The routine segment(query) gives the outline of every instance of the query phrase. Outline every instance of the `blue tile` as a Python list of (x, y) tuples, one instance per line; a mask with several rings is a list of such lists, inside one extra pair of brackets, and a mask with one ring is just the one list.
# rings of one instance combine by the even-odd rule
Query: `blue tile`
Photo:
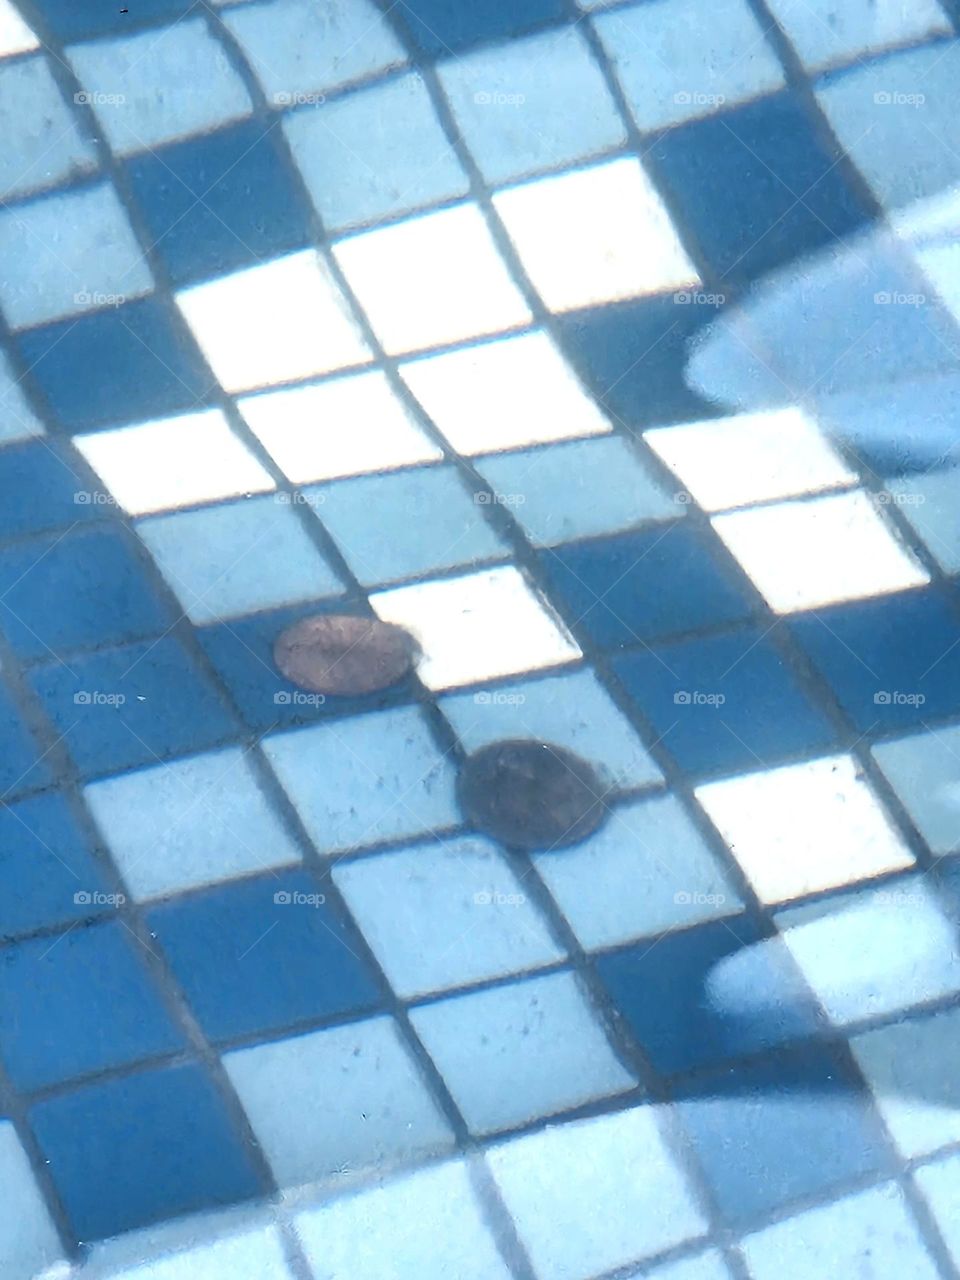
[[(116, 32), (125, 32), (130, 19), (124, 17), (122, 7), (115, 5), (78, 5), (72, 0), (42, 0), (40, 7), (45, 21), (55, 36), (64, 41)], [(136, 9), (137, 21), (161, 23), (174, 20), (183, 16), (196, 6), (193, 0), (141, 0)]]
[(214, 687), (195, 666), (175, 637), (167, 635), (158, 640), (107, 649), (72, 659), (70, 669), (60, 663), (40, 666), (31, 672), (31, 683), (82, 774), (90, 777), (197, 751), (220, 744), (236, 732), (235, 723), (222, 704)]
[(901, 0), (880, 7), (872, 0), (847, 0), (842, 6), (823, 0), (811, 5), (808, 0), (770, 0), (771, 13), (784, 30), (804, 64), (809, 68), (871, 55), (897, 44), (918, 43), (927, 35), (948, 32), (950, 27), (943, 10), (935, 0)]
[(3, 197), (44, 187), (89, 171), (96, 166), (96, 152), (91, 142), (82, 138), (53, 78), (47, 58), (39, 56), (4, 63), (0, 68), (0, 127), (4, 141), (0, 164), (0, 193)]
[(5, 1191), (3, 1204), (0, 1210), (0, 1269), (7, 1280), (33, 1280), (42, 1274), (50, 1274), (63, 1257), (63, 1248), (29, 1159), (15, 1127), (9, 1120), (0, 1120), (0, 1175)]
[(606, 647), (626, 645), (663, 635), (743, 619), (752, 608), (746, 580), (714, 535), (693, 529), (682, 520), (671, 526), (661, 525), (645, 531), (562, 545), (541, 555), (541, 565), (554, 600), (561, 605), (568, 622), (581, 624), (598, 643)]
[(265, 1191), (219, 1093), (200, 1067), (190, 1063), (102, 1082), (46, 1101), (33, 1108), (29, 1118), (74, 1231), (81, 1240), (97, 1240), (174, 1216), (242, 1201)]
[(872, 754), (932, 853), (938, 856), (955, 851), (960, 845), (960, 786), (957, 763), (960, 758), (960, 725), (953, 724), (874, 744)]
[(14, 372), (8, 353), (0, 349), (0, 400), (5, 411), (0, 417), (0, 446), (5, 447), (12, 443), (44, 436), (43, 426), (30, 406), (24, 393), (19, 375)]
[(657, 728), (659, 743), (668, 749), (683, 769), (698, 774), (736, 772), (759, 765), (769, 766), (799, 753), (818, 754), (832, 744), (835, 735), (827, 719), (809, 699), (762, 629), (749, 627), (726, 634), (634, 651), (614, 659), (615, 669), (631, 695)]
[(960, 575), (960, 468), (953, 466), (948, 469), (885, 481), (885, 487), (891, 495), (903, 518), (907, 520), (944, 572), (951, 575)]
[(867, 217), (842, 179), (834, 157), (821, 145), (801, 104), (790, 93), (781, 93), (669, 131), (651, 149), (657, 168), (679, 214), (718, 276), (734, 284), (743, 284), (803, 254), (829, 244), (862, 225)]
[[(627, 1024), (658, 1070), (670, 1074), (708, 1065), (814, 1034), (825, 1022), (822, 1014), (779, 939), (754, 947), (761, 938), (756, 926), (742, 916), (726, 921), (712, 922), (679, 932), (666, 933), (652, 947), (649, 940), (637, 946), (599, 956), (595, 962), (601, 980)], [(743, 1012), (731, 1013), (715, 1005), (709, 995), (708, 980), (713, 967), (729, 956), (738, 957), (737, 979), (753, 998)]]
[(70, 525), (104, 516), (104, 506), (92, 500), (94, 491), (83, 463), (70, 455), (57, 442), (35, 441), (0, 449), (0, 486), (4, 499), (0, 512), (0, 537), (12, 536)]
[(6, 689), (0, 684), (0, 799), (44, 785), (49, 780), (50, 772), (43, 753), (25, 724)]
[(16, 1087), (31, 1090), (180, 1048), (184, 1041), (164, 1009), (146, 969), (144, 956), (127, 928), (113, 922), (75, 928), (58, 938), (42, 937), (12, 945), (4, 952), (0, 975), (0, 1055)]
[(960, 1189), (960, 1158), (955, 1154), (948, 1158), (925, 1166), (915, 1171), (914, 1177), (932, 1211), (935, 1222), (946, 1242), (954, 1263), (960, 1263), (960, 1216), (957, 1211)]
[(157, 252), (176, 286), (228, 273), (307, 245), (311, 240), (309, 207), (273, 135), (276, 124), (266, 131), (260, 122), (244, 122), (208, 135), (146, 153), (128, 160), (126, 166), (133, 191)]
[(147, 919), (205, 1032), (215, 1040), (273, 1030), (300, 1022), (324, 1019), (374, 1007), (379, 996), (372, 974), (356, 954), (357, 939), (325, 902), (322, 885), (304, 872), (279, 872), (182, 898), (149, 911)]
[(0, 627), (20, 655), (38, 659), (104, 643), (117, 643), (165, 631), (174, 621), (172, 613), (158, 597), (128, 541), (124, 530), (109, 528), (89, 528), (66, 535), (47, 535), (26, 540), (0, 550)]
[(955, 466), (960, 460), (960, 376), (943, 371), (939, 376), (894, 383), (883, 380), (878, 385), (856, 387), (844, 393), (826, 397), (817, 404), (817, 416), (821, 427), (851, 451), (864, 471), (877, 477), (910, 476), (944, 466)]
[(893, 594), (794, 617), (788, 624), (805, 651), (826, 678), (838, 700), (860, 730), (894, 729), (918, 724), (960, 711), (960, 648), (956, 648), (956, 620), (943, 595), (935, 588)]
[(562, 0), (527, 0), (520, 6), (510, 0), (486, 0), (481, 4), (465, 5), (459, 0), (419, 0), (414, 8), (404, 4), (402, 12), (404, 20), (409, 27), (418, 46), (426, 53), (439, 55), (486, 41), (504, 39), (549, 22), (557, 22), (568, 17)]

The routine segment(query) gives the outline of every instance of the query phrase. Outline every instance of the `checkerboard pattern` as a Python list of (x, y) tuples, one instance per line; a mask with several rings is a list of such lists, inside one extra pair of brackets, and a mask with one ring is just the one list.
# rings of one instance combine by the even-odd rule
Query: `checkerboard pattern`
[[(960, 212), (951, 188), (960, 181), (960, 10), (954, 0), (481, 0), (129, 0), (0, 0), (0, 401), (0, 1272), (5, 1280), (122, 1275), (134, 1280), (792, 1280), (960, 1278), (960, 595)], [(485, 744), (522, 736), (558, 743), (592, 762), (609, 815), (595, 835), (563, 853), (518, 854), (466, 827), (455, 797), (457, 765)], [(286, 684), (271, 661), (274, 637), (299, 617), (346, 609), (405, 625), (423, 650), (416, 673), (383, 695), (324, 699)]]

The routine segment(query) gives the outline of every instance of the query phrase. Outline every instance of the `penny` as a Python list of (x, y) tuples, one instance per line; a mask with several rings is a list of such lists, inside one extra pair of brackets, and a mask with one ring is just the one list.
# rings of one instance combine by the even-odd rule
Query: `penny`
[(338, 695), (356, 695), (380, 691), (396, 683), (408, 673), (416, 655), (416, 645), (411, 635), (401, 627), (364, 616), (328, 614), (306, 618), (286, 629), (279, 635), (274, 644), (274, 659), (278, 669), (290, 682), (310, 692)]
[(591, 765), (563, 747), (535, 740), (506, 740), (492, 743), (467, 758), (458, 779), (458, 796), (464, 815), (474, 827), (510, 847), (527, 850), (555, 849), (578, 843), (598, 828), (608, 812), (602, 798), (605, 790)]

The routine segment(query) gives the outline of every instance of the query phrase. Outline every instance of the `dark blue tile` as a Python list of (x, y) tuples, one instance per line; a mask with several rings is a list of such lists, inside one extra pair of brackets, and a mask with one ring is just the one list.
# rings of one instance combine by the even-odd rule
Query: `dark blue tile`
[(40, 665), (32, 670), (30, 680), (57, 732), (64, 735), (69, 750), (83, 776), (90, 777), (200, 751), (233, 738), (239, 728), (222, 703), (215, 688), (195, 666), (173, 635), (157, 640), (103, 650), (71, 659), (70, 669), (61, 663)]
[(809, 1046), (767, 1062), (747, 1064), (710, 1075), (686, 1087), (675, 1104), (722, 1214), (732, 1224), (741, 1225), (770, 1213), (798, 1197), (823, 1194), (834, 1184), (893, 1168), (891, 1155), (868, 1094), (844, 1061), (827, 1048)]
[(671, 129), (650, 148), (658, 175), (672, 201), (680, 224), (686, 226), (719, 278), (742, 286), (772, 269), (838, 239), (861, 226), (868, 217), (844, 181), (836, 160), (815, 134), (802, 104), (788, 91)]
[(152, 587), (128, 541), (128, 536), (121, 529), (95, 528), (69, 534), (32, 538), (0, 550), (0, 626), (18, 653), (30, 658), (41, 658), (79, 648), (119, 642), (164, 632), (175, 619)]
[(748, 581), (713, 533), (698, 531), (684, 520), (670, 526), (660, 525), (642, 531), (560, 545), (541, 554), (541, 563), (553, 598), (572, 624), (581, 623), (599, 645), (623, 646), (669, 634), (744, 619), (752, 607)]
[[(64, 43), (106, 34), (125, 35), (129, 29), (131, 19), (122, 5), (111, 0), (82, 0), (81, 4), (73, 0), (38, 0), (38, 9), (54, 35)], [(155, 21), (159, 23), (168, 22), (185, 15), (195, 8), (195, 0), (136, 0), (135, 5), (129, 5), (129, 12), (138, 25)]]
[(357, 941), (324, 901), (322, 887), (304, 872), (293, 870), (230, 885), (155, 907), (148, 919), (205, 1032), (215, 1039), (273, 1030), (304, 1020), (324, 1018), (374, 1006), (379, 998), (372, 975), (356, 953)]
[[(670, 1074), (710, 1065), (815, 1033), (826, 1021), (780, 939), (761, 940), (756, 927), (742, 916), (664, 935), (654, 946), (645, 943), (596, 958), (598, 974), (626, 1023), (659, 1072)], [(711, 996), (710, 975), (717, 963), (736, 956), (736, 984), (749, 994), (735, 1010), (721, 1008)]]
[(400, 11), (418, 46), (427, 53), (441, 55), (486, 41), (503, 40), (542, 24), (561, 21), (567, 16), (562, 0), (524, 0), (521, 5), (512, 0), (479, 0), (466, 4), (459, 0), (416, 0), (416, 4), (402, 4)]
[(760, 765), (768, 766), (800, 752), (817, 753), (832, 743), (834, 735), (827, 719), (810, 701), (770, 640), (759, 628), (749, 627), (725, 634), (693, 639), (619, 655), (613, 663), (626, 688), (659, 731), (659, 742), (670, 751), (682, 768), (693, 773), (734, 772)]
[(212, 1081), (197, 1065), (189, 1064), (142, 1072), (89, 1086), (42, 1103), (31, 1109), (30, 1120), (75, 1233), (82, 1240), (96, 1240), (182, 1214), (234, 1203), (264, 1192), (250, 1158)]
[(117, 922), (78, 927), (57, 938), (44, 936), (8, 946), (0, 959), (0, 1054), (14, 1084), (22, 1090), (31, 1090), (182, 1047), (182, 1038), (164, 1010), (131, 934)]
[(42, 752), (6, 689), (0, 685), (0, 799), (4, 800), (19, 793), (43, 786), (49, 781), (50, 773)]
[(78, 431), (105, 425), (142, 421), (193, 409), (214, 383), (188, 330), (171, 305), (154, 296), (72, 319), (20, 332), (15, 339), (52, 414), (67, 430)]
[(887, 595), (795, 616), (789, 624), (797, 639), (830, 684), (838, 700), (861, 731), (883, 730), (916, 725), (960, 711), (960, 648), (957, 644), (958, 620), (939, 591), (934, 588)]
[(0, 508), (0, 538), (72, 525), (80, 521), (102, 518), (105, 508), (93, 500), (95, 486), (82, 463), (74, 458), (68, 458), (58, 441), (43, 440), (10, 446), (0, 450), (0, 493), (4, 494)]
[(127, 162), (131, 184), (158, 252), (176, 284), (224, 274), (310, 243), (310, 213), (291, 167), (278, 148), (273, 131), (279, 129), (279, 117), (270, 130), (253, 120), (202, 137), (139, 155)]

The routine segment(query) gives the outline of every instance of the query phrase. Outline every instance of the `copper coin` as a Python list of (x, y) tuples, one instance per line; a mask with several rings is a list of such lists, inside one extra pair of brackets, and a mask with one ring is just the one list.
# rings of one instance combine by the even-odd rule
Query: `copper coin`
[(465, 816), (474, 827), (510, 847), (527, 850), (561, 848), (583, 840), (600, 826), (608, 813), (603, 800), (605, 789), (590, 764), (562, 747), (534, 740), (506, 740), (488, 745), (466, 759), (458, 780), (458, 797)]
[(396, 683), (408, 673), (416, 655), (416, 645), (411, 635), (401, 627), (364, 616), (329, 614), (306, 618), (284, 630), (274, 643), (274, 660), (280, 672), (292, 683), (310, 692), (338, 695), (356, 695), (380, 691)]

